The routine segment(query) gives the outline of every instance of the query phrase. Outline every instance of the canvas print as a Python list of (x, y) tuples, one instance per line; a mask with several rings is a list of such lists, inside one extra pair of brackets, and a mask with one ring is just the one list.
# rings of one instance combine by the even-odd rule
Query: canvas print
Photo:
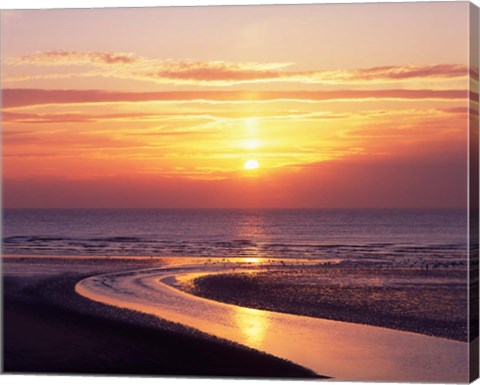
[(467, 2), (410, 3), (20, 10), (1, 11), (2, 161), (2, 284), (3, 372), (25, 373), (287, 378), (364, 381), (467, 383), (478, 375), (478, 8)]

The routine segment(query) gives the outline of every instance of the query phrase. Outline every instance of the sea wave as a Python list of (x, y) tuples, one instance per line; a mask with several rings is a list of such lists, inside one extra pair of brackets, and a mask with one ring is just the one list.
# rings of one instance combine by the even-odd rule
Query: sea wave
[(449, 243), (439, 244), (411, 245), (388, 243), (368, 243), (363, 245), (345, 244), (293, 243), (284, 242), (280, 243), (258, 242), (246, 239), (238, 239), (218, 241), (191, 241), (181, 240), (177, 241), (127, 236), (81, 238), (67, 237), (32, 236), (12, 236), (3, 238), (4, 254), (24, 254), (33, 255), (37, 254), (58, 255), (111, 255), (124, 256), (141, 255), (164, 256), (235, 257), (289, 258), (331, 259), (341, 260), (345, 263), (360, 263), (390, 264), (416, 266), (444, 267), (463, 266), (466, 262), (466, 245)]

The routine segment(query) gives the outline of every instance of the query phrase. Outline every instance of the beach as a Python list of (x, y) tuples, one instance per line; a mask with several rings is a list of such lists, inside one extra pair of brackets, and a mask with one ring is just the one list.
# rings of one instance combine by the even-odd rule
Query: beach
[(23, 257), (13, 258), (3, 257), (4, 307), (4, 343), (3, 347), (4, 369), (5, 373), (35, 373), (149, 375), (217, 376), (307, 378), (319, 378), (314, 373), (297, 365), (200, 332), (141, 313), (112, 307), (91, 301), (77, 294), (74, 289), (77, 282), (88, 276), (106, 272), (160, 266), (165, 263), (159, 259), (125, 258), (120, 260), (100, 258)]
[[(340, 283), (360, 279), (367, 290), (374, 271), (351, 270), (313, 261), (297, 260), (276, 261), (258, 258), (160, 258), (154, 257), (8, 256), (3, 258), (5, 340), (4, 349), (4, 370), (9, 373), (27, 372), (138, 375), (229, 376), (275, 378), (323, 378), (381, 380), (441, 379), (447, 382), (456, 382), (464, 379), (467, 347), (456, 334), (439, 339), (429, 330), (411, 330), (410, 323), (380, 325), (370, 321), (378, 316), (345, 305), (343, 312), (328, 307), (321, 312), (305, 312), (305, 303), (312, 299), (307, 290), (322, 293), (321, 285), (332, 295), (330, 279)], [(298, 294), (296, 306), (285, 290), (287, 286)], [(450, 273), (436, 278), (443, 283), (457, 279)], [(388, 271), (376, 271), (384, 277), (383, 286), (388, 287)], [(342, 289), (337, 288), (337, 304), (342, 302)], [(212, 292), (218, 293), (214, 301), (203, 298)], [(291, 283), (283, 288), (275, 285), (286, 279)], [(357, 318), (344, 319), (345, 314), (355, 314)], [(343, 296), (351, 296), (345, 284)], [(390, 276), (398, 278), (399, 272), (390, 271)], [(415, 271), (409, 281), (418, 279)], [(262, 301), (270, 301), (268, 306), (261, 306)], [(343, 272), (343, 281), (337, 277)]]

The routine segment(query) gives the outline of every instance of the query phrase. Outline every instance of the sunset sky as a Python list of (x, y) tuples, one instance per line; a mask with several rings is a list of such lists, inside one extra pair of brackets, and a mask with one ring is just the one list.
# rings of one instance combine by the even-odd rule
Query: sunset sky
[(2, 11), (2, 118), (4, 203), (6, 207), (460, 207), (466, 206), (469, 60), (468, 53), (469, 9), (466, 3), (431, 3), (226, 7), (212, 7), (15, 11)]

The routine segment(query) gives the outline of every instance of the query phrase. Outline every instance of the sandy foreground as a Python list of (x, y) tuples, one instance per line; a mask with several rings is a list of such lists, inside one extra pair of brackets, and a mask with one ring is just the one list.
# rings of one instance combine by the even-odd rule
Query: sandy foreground
[(172, 259), (132, 258), (65, 258), (55, 257), (33, 258), (12, 256), (3, 258), (3, 288), (4, 304), (3, 315), (4, 335), (3, 368), (6, 373), (67, 373), (100, 374), (215, 376), (311, 378), (319, 377), (309, 370), (289, 362), (152, 316), (129, 310), (115, 308), (88, 300), (77, 294), (74, 289), (77, 282), (86, 277), (102, 273), (162, 266), (171, 263)]
[[(346, 380), (463, 382), (466, 377), (467, 344), (463, 342), (462, 307), (452, 308), (456, 295), (465, 287), (462, 272), (446, 271), (424, 272), (410, 269), (351, 269), (304, 260), (278, 261), (251, 258), (230, 260), (226, 259), (126, 257), (93, 258), (89, 257), (11, 257), (4, 258), (5, 316), (5, 370), (9, 372), (39, 372), (232, 376), (318, 378), (320, 374)], [(447, 299), (440, 307), (434, 302), (439, 295)], [(445, 330), (455, 330), (455, 334), (445, 335)]]

